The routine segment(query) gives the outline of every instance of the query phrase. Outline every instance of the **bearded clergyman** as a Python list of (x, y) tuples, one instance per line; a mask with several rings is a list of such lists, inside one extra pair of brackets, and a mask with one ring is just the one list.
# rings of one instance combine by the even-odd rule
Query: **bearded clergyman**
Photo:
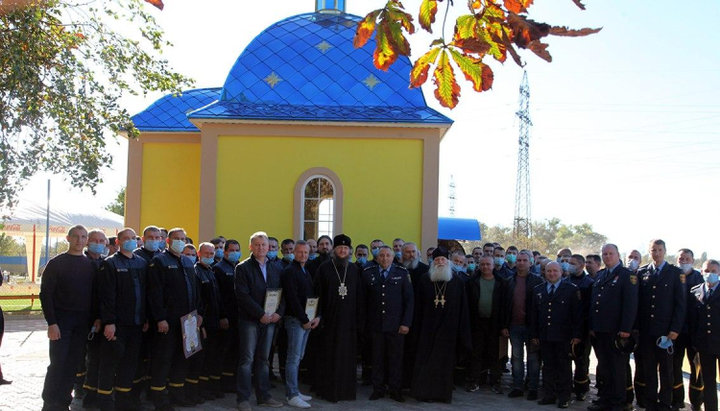
[(471, 343), (469, 323), (469, 314), (463, 281), (451, 269), (448, 250), (439, 246), (434, 250), (428, 275), (420, 276), (416, 285), (415, 304), (418, 317), (416, 332), (418, 333), (417, 348), (411, 393), (418, 401), (438, 401), (450, 403), (452, 398), (453, 384), (453, 371), (458, 355), (471, 350)]
[(351, 239), (342, 233), (334, 238), (332, 257), (319, 266), (314, 280), (318, 302), (318, 314), (320, 321), (317, 341), (315, 386), (318, 396), (331, 402), (356, 399), (356, 353), (357, 331), (357, 299), (359, 276), (357, 265), (350, 263), (351, 247)]

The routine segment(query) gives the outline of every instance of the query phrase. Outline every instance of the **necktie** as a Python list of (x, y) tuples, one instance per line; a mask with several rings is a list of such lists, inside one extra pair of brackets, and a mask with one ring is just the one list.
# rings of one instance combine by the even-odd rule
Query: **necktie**
[(706, 294), (705, 301), (706, 303), (709, 302), (710, 298), (711, 298), (713, 293), (713, 289), (708, 289), (707, 293)]
[(553, 296), (556, 290), (556, 284), (552, 284), (554, 285), (551, 285), (551, 290), (550, 288), (549, 296)]
[(383, 279), (382, 277), (383, 281), (384, 282), (387, 278), (388, 274), (388, 270), (382, 270), (382, 274), (381, 272)]

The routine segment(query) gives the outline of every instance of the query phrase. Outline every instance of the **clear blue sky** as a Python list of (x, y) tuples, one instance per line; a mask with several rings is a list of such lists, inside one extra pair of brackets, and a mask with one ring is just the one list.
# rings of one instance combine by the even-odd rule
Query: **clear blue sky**
[[(588, 10), (580, 11), (570, 0), (537, 0), (530, 10), (531, 19), (575, 28), (603, 26), (601, 33), (585, 38), (549, 37), (552, 64), (523, 51), (531, 87), (531, 143), (532, 219), (539, 220), (557, 217), (569, 224), (589, 223), (625, 251), (637, 247), (645, 254), (648, 240), (657, 237), (665, 239), (671, 252), (680, 247), (691, 247), (698, 255), (703, 251), (720, 258), (720, 250), (717, 187), (720, 176), (720, 103), (715, 96), (720, 90), (720, 55), (717, 51), (718, 34), (712, 29), (720, 19), (720, 1), (702, 0), (685, 6), (665, 0), (650, 2), (610, 0), (584, 0)], [(514, 211), (518, 126), (515, 115), (522, 70), (509, 59), (504, 65), (494, 64), (495, 78), (493, 90), (477, 95), (463, 78), (461, 104), (454, 111), (443, 109), (433, 99), (431, 81), (424, 89), (428, 103), (456, 121), (441, 145), (440, 215), (448, 215), (448, 184), (452, 174), (456, 185), (456, 216), (476, 218), (488, 224), (511, 225)], [(156, 14), (175, 47), (164, 54), (176, 69), (196, 79), (198, 87), (221, 86), (232, 64), (248, 43), (267, 26), (282, 18), (314, 10), (314, 0), (192, 2), (165, 0), (165, 10)], [(126, 143), (121, 141), (115, 146), (116, 158), (112, 171), (106, 172), (97, 197), (64, 187), (60, 179), (53, 179), (57, 201), (78, 203), (78, 199), (89, 206), (103, 207), (125, 183)], [(348, 0), (348, 12), (361, 15), (384, 4), (383, 0)], [(44, 201), (46, 176), (38, 176), (23, 195)], [(418, 35), (411, 41), (416, 59), (436, 35)], [(159, 96), (126, 100), (130, 112), (139, 112)], [(420, 0), (407, 0), (403, 3), (416, 14)], [(447, 36), (451, 35), (452, 24), (448, 23)], [(464, 2), (456, 1), (458, 11)]]

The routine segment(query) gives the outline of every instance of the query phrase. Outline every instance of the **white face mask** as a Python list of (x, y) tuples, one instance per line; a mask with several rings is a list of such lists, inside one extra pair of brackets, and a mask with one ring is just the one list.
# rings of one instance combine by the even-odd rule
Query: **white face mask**
[(683, 272), (684, 274), (688, 274), (693, 271), (693, 266), (691, 263), (687, 263), (685, 264), (680, 264), (680, 268)]
[(628, 269), (631, 269), (629, 270), (634, 271), (638, 269), (639, 265), (638, 261), (633, 259), (628, 262)]

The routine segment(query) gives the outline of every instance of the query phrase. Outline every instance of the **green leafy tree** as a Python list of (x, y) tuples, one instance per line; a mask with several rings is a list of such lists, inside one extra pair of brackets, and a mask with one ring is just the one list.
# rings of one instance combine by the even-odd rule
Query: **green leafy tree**
[[(189, 79), (171, 70), (166, 60), (159, 58), (162, 49), (171, 45), (163, 37), (163, 33), (143, 0), (37, 0), (21, 1), (0, 1), (0, 207), (14, 205), (23, 182), (37, 171), (43, 170), (67, 175), (74, 186), (92, 189), (100, 180), (99, 171), (112, 161), (105, 144), (122, 131), (135, 138), (139, 133), (133, 125), (128, 112), (120, 104), (121, 97), (128, 95), (144, 95), (151, 91), (176, 92), (192, 83)], [(161, 9), (161, 1), (147, 1)]]
[(17, 241), (11, 236), (9, 236), (4, 233), (0, 233), (0, 255), (5, 256), (26, 256), (26, 250), (24, 244)]
[(104, 208), (107, 210), (115, 213), (124, 216), (125, 205), (126, 187), (123, 187), (118, 193), (115, 199), (109, 204)]

